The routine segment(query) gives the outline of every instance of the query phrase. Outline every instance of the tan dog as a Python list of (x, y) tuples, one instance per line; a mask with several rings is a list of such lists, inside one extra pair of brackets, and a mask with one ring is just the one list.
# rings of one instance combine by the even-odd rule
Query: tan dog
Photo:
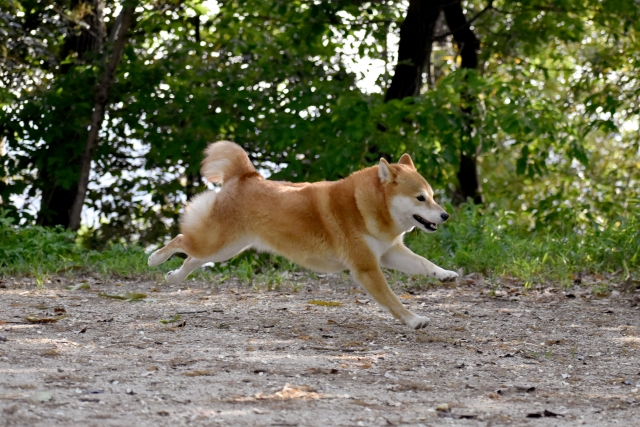
[(453, 281), (459, 276), (454, 272), (443, 269), (410, 251), (403, 243), (403, 234), (417, 227), (428, 232), (435, 232), (438, 224), (446, 221), (449, 216), (433, 199), (433, 191), (425, 179), (417, 172), (409, 155), (404, 154), (397, 164), (390, 164), (384, 159), (376, 166), (359, 171), (340, 181), (297, 184), (269, 181), (258, 174), (243, 149), (235, 143), (223, 141), (211, 144), (206, 150), (201, 172), (208, 181), (223, 183), (221, 190), (202, 193), (191, 200), (181, 220), (181, 234), (149, 257), (149, 266), (159, 265), (178, 251), (189, 255), (180, 269), (168, 273), (165, 278), (172, 283), (181, 282), (195, 269), (208, 262), (222, 262), (251, 247), (281, 255), (307, 268), (322, 272), (336, 272), (349, 269), (354, 277), (378, 303), (396, 318), (413, 328), (424, 328), (430, 320), (408, 311), (391, 290), (380, 267), (395, 269), (408, 274), (432, 276), (442, 281)]

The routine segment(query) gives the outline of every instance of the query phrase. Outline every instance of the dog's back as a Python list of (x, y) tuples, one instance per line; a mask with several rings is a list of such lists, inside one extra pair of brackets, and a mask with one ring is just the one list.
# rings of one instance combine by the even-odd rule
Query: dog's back
[[(223, 184), (219, 192), (207, 191), (197, 196), (190, 201), (181, 220), (181, 232), (191, 246), (191, 253), (197, 256), (204, 256), (215, 252), (219, 246), (227, 246), (232, 242), (237, 242), (242, 249), (251, 246), (283, 255), (303, 265), (311, 266), (305, 260), (313, 252), (312, 258), (332, 252), (333, 241), (342, 230), (353, 230), (354, 225), (338, 224), (334, 212), (346, 208), (356, 209), (352, 188), (337, 188), (350, 186), (344, 182), (294, 183), (264, 180), (256, 171), (244, 150), (234, 142), (222, 141), (210, 145), (205, 152), (206, 157), (202, 163), (201, 173), (209, 182), (219, 182)], [(337, 246), (343, 248), (346, 242), (341, 242)], [(343, 219), (351, 219), (346, 214)], [(346, 268), (341, 264), (340, 269)]]

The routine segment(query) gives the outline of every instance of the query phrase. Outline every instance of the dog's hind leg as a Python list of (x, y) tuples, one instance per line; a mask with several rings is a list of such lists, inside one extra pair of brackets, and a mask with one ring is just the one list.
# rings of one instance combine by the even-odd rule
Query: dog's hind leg
[(199, 267), (206, 263), (213, 262), (220, 262), (225, 261), (245, 250), (245, 249), (251, 245), (245, 241), (239, 241), (223, 248), (214, 254), (203, 259), (201, 259), (190, 256), (186, 259), (180, 269), (168, 272), (165, 277), (168, 282), (173, 283), (180, 283), (192, 272)]
[(183, 264), (180, 269), (171, 271), (166, 274), (165, 279), (170, 283), (179, 283), (183, 281), (188, 275), (196, 269), (201, 266), (209, 260), (200, 260), (190, 256), (183, 262)]
[(155, 266), (160, 264), (164, 262), (172, 256), (173, 254), (181, 252), (183, 253), (186, 252), (184, 247), (186, 237), (180, 233), (179, 235), (169, 242), (167, 245), (151, 254), (148, 259), (148, 266)]

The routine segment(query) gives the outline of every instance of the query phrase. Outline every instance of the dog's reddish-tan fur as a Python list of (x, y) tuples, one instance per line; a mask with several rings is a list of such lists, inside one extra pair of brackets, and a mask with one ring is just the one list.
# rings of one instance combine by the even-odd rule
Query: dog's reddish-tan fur
[[(181, 234), (150, 257), (149, 263), (154, 265), (164, 261), (175, 252), (185, 252), (190, 256), (185, 262), (186, 274), (204, 262), (226, 260), (250, 246), (280, 254), (305, 267), (318, 271), (337, 271), (349, 269), (353, 275), (380, 305), (388, 309), (393, 316), (415, 327), (423, 327), (423, 323), (416, 324), (416, 318), (423, 319), (408, 311), (390, 289), (380, 267), (381, 254), (371, 247), (371, 238), (403, 251), (402, 236), (405, 230), (392, 217), (388, 203), (398, 193), (407, 194), (427, 188), (427, 194), (434, 195), (426, 181), (417, 173), (408, 155), (397, 164), (387, 164), (393, 180), (388, 182), (381, 181), (378, 166), (367, 168), (339, 181), (296, 184), (268, 181), (258, 174), (242, 148), (231, 142), (222, 141), (208, 146), (201, 173), (210, 181), (223, 183), (221, 191), (205, 193), (191, 203), (181, 221)], [(431, 198), (427, 203), (435, 204)]]

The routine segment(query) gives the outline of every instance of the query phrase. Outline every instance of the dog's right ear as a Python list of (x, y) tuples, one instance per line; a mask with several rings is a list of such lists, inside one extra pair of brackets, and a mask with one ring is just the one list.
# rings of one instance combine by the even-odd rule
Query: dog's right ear
[(380, 161), (378, 174), (380, 179), (382, 183), (388, 183), (392, 182), (394, 177), (389, 164), (384, 158), (381, 158)]

